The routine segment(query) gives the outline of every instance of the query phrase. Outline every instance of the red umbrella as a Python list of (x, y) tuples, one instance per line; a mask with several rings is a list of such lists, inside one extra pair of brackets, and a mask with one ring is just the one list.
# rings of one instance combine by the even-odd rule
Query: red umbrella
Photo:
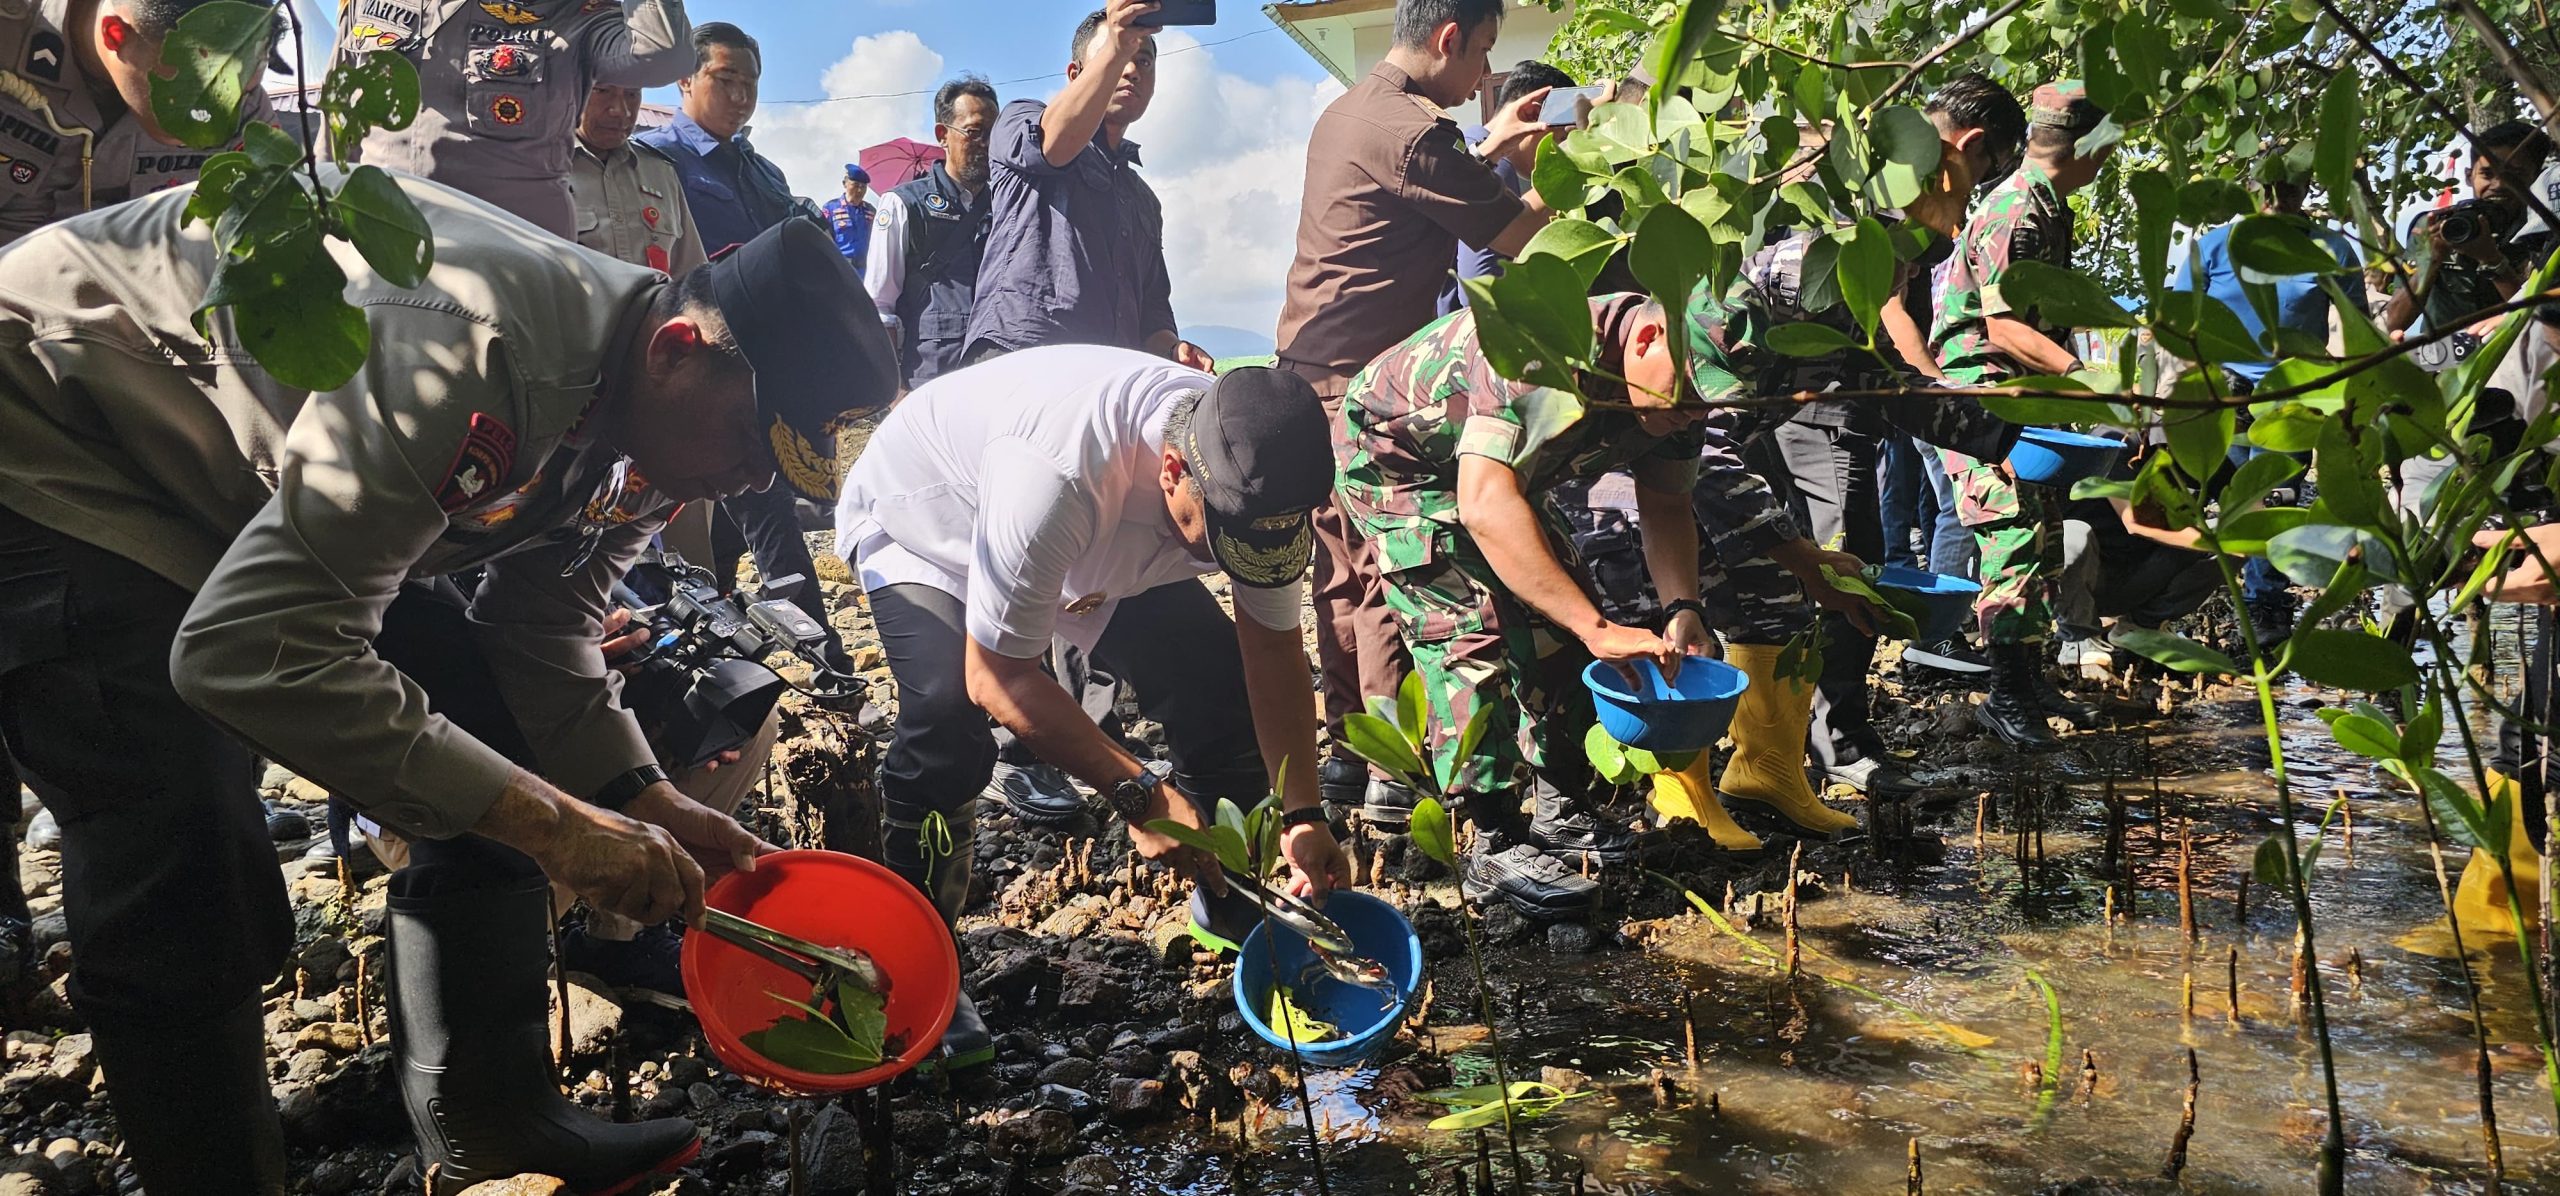
[(941, 147), (902, 137), (863, 149), (858, 156), (859, 163), (871, 176), (871, 189), (876, 192), (883, 192), (929, 172), (933, 165), (944, 160), (946, 154)]

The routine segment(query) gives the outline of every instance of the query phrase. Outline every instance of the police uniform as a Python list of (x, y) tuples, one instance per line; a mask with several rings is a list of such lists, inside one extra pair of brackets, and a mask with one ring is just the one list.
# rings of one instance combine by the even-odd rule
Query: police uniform
[[(391, 886), (392, 1016), (404, 1092), (429, 1162), (462, 1160), (454, 1133), (510, 1133), (558, 1095), (540, 1047), (549, 896), (530, 859), (469, 832), (523, 767), (580, 796), (655, 762), (597, 649), (608, 592), (672, 505), (599, 433), (607, 375), (645, 331), (663, 276), (547, 237), (456, 190), (404, 181), (435, 236), (435, 267), (416, 289), (386, 283), (346, 244), (327, 245), (372, 333), (367, 365), (340, 389), (314, 395), (274, 380), (241, 345), (228, 311), (211, 316), (209, 340), (192, 323), (219, 254), (209, 228), (180, 224), (189, 193), (170, 191), (58, 224), (0, 250), (0, 726), (11, 755), (58, 790), (77, 989), (142, 1179), (156, 1191), (282, 1192), (281, 1146), (266, 1082), (258, 995), (294, 943), (293, 921), (255, 797), (254, 747), (404, 833), (420, 853)], [(824, 403), (806, 377), (844, 375), (844, 402), (882, 402), (893, 385), (885, 339), (848, 269), (837, 287), (810, 289), (782, 270), (767, 302), (862, 317), (814, 330), (741, 302), (735, 328), (759, 374), (758, 403)], [(641, 1149), (669, 1156), (695, 1137), (687, 1124), (599, 1129), (584, 1145), (585, 1188), (609, 1184), (592, 1169)], [(804, 431), (777, 418), (768, 435), (794, 484), (832, 471)], [(782, 336), (812, 340), (782, 367), (797, 388), (764, 376), (759, 346)], [(486, 576), (470, 599), (428, 580), (478, 565)], [(482, 1139), (473, 1163), (525, 1158)], [(584, 1116), (548, 1106), (546, 1125)]]
[(594, 83), (643, 88), (672, 84), (692, 68), (691, 25), (679, 0), (344, 0), (332, 65), (372, 52), (398, 52), (417, 66), (422, 92), (420, 112), (407, 130), (369, 132), (357, 160), (426, 177), (480, 197), (567, 239), (577, 234), (568, 183), (576, 124)]
[[(48, 223), (195, 179), (204, 161), (217, 151), (170, 146), (153, 139), (120, 104), (112, 115), (102, 111), (74, 56), (64, 27), (74, 0), (41, 0), (24, 16), (0, 16), (0, 243), (20, 237)], [(271, 120), (265, 93), (253, 91), (246, 104), (245, 119)]]
[(580, 141), (572, 149), (569, 183), (575, 214), (577, 243), (617, 259), (679, 276), (704, 263), (705, 254), (672, 159), (654, 148), (629, 141), (609, 154), (598, 155)]
[(944, 164), (935, 163), (929, 172), (881, 195), (865, 281), (884, 318), (896, 322), (901, 353), (911, 386), (919, 386), (960, 364), (972, 312), (978, 271), (985, 247), (988, 223), (987, 188), (972, 197), (950, 176)]

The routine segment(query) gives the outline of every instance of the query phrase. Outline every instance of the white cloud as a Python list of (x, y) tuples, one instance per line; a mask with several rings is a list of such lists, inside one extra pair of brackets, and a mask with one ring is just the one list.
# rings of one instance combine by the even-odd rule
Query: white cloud
[[(1293, 252), (1307, 138), (1317, 115), (1342, 89), (1329, 78), (1288, 78), (1259, 82), (1218, 70), (1215, 55), (1185, 31), (1160, 34), (1158, 90), (1148, 113), (1131, 131), (1144, 148), (1144, 173), (1166, 209), (1166, 247), (1177, 316), (1184, 324), (1226, 324), (1268, 337), (1276, 326), (1283, 287)], [(930, 139), (930, 95), (922, 95), (762, 108), (751, 130), (756, 147), (784, 168), (798, 192), (822, 199), (833, 193), (836, 172), (862, 148), (899, 136)], [(955, 71), (914, 33), (903, 30), (862, 37), (818, 81), (825, 96), (844, 97), (930, 90)], [(1062, 84), (1054, 80), (1006, 87), (1003, 99), (1044, 98)], [(800, 81), (767, 77), (763, 87), (774, 95), (805, 94)]]
[[(755, 148), (781, 166), (796, 192), (820, 200), (835, 196), (843, 164), (857, 160), (860, 149), (902, 136), (929, 141), (931, 133), (931, 93), (944, 79), (944, 59), (912, 32), (901, 30), (856, 38), (846, 55), (828, 67), (819, 80), (820, 92), (832, 102), (760, 106), (749, 132)], [(805, 83), (768, 76), (761, 83), (768, 94), (807, 95)]]

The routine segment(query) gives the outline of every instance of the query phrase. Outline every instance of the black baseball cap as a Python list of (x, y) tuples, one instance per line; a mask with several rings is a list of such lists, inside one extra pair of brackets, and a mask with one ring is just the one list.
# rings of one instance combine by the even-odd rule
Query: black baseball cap
[(746, 242), (726, 248), (709, 263), (711, 293), (753, 373), (756, 403), (783, 479), (797, 494), (822, 503), (834, 500), (842, 474), (836, 459), (836, 435), (849, 416), (893, 402), (901, 380), (896, 355), (865, 287), (827, 231), (811, 219), (794, 215)]
[(1220, 565), (1236, 583), (1259, 588), (1278, 588), (1293, 583), (1312, 561), (1311, 511), (1328, 499), (1334, 483), (1334, 462), (1328, 420), (1311, 386), (1298, 375), (1269, 367), (1243, 367), (1225, 373), (1203, 394), (1175, 447), (1184, 457), (1207, 508), (1211, 550)]

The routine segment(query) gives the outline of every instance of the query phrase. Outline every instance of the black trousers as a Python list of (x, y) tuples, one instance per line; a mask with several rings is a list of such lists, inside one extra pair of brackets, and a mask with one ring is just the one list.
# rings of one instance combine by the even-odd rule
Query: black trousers
[[(1124, 598), (1090, 655), (1095, 666), (1129, 685), (1144, 715), (1164, 727), (1177, 787), (1199, 801), (1226, 798), (1249, 810), (1269, 789), (1253, 728), (1234, 625), (1201, 583), (1187, 579)], [(869, 594), (878, 634), (898, 688), (899, 720), (881, 770), (881, 793), (894, 818), (900, 811), (949, 813), (984, 790), (992, 774), (998, 746), (986, 716), (967, 696), (965, 677), (965, 602), (937, 588), (911, 584), (885, 587)]]
[(740, 554), (752, 550), (761, 576), (768, 581), (795, 574), (806, 580), (791, 601), (828, 630), (827, 656), (839, 669), (848, 668), (845, 650), (830, 621), (813, 558), (800, 526), (793, 493), (779, 482), (761, 492), (748, 492), (722, 501), (712, 527), (716, 561), (711, 564), (724, 592), (735, 589)]
[[(1766, 477), (1788, 479), (1775, 487), (1784, 496), (1801, 528), (1819, 545), (1836, 547), (1871, 563), (1881, 559), (1884, 546), (1881, 498), (1877, 485), (1878, 438), (1848, 429), (1788, 422), (1750, 446)], [(1826, 765), (1851, 763), (1882, 747), (1868, 714), (1871, 667), (1877, 640), (1856, 631), (1842, 615), (1826, 612), (1820, 618), (1824, 634), (1823, 669), (1816, 682), (1814, 715), (1807, 740), (1814, 758)]]

